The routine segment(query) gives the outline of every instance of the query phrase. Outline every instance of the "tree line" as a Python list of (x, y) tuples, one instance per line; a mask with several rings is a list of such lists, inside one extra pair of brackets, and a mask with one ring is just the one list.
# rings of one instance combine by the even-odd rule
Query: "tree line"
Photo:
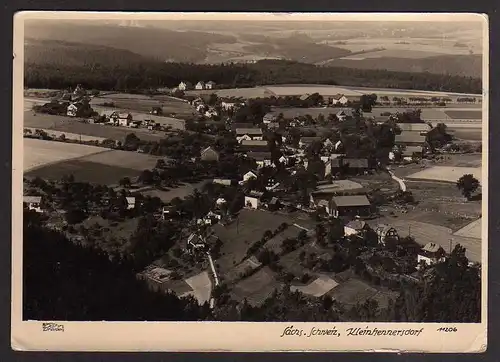
[(423, 73), (411, 73), (382, 70), (369, 70), (340, 67), (325, 67), (291, 61), (277, 60), (263, 60), (253, 64), (221, 64), (213, 65), (182, 63), (163, 63), (155, 62), (140, 64), (118, 65), (112, 67), (103, 65), (97, 66), (90, 64), (80, 66), (72, 65), (58, 65), (25, 63), (25, 87), (36, 88), (63, 89), (78, 83), (88, 89), (112, 90), (129, 92), (162, 87), (175, 87), (182, 81), (195, 83), (201, 80), (212, 80), (220, 87), (250, 87), (268, 84), (322, 84), (373, 87), (416, 89), (435, 91), (447, 91), (463, 93), (481, 93), (482, 87), (481, 79), (469, 77)]

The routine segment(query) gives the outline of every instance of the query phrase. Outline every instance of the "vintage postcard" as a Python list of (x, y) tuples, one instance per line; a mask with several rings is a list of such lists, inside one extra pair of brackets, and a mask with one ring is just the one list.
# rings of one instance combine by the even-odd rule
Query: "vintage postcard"
[(12, 349), (28, 351), (301, 351), (482, 352), (487, 349), (488, 125), (488, 22), (487, 15), (458, 13), (341, 13), (165, 13), (23, 12), (14, 15), (13, 195)]

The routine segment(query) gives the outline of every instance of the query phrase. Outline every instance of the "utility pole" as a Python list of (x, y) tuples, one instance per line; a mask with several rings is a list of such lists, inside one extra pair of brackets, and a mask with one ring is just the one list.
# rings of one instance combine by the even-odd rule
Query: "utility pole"
[(411, 237), (411, 225), (409, 225), (408, 228), (408, 236)]
[(452, 240), (450, 237), (449, 244), (450, 242), (449, 247), (449, 252), (451, 255), (452, 251)]

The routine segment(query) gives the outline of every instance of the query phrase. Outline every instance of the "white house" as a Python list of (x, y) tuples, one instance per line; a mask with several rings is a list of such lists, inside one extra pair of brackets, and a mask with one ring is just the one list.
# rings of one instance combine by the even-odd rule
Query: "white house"
[(117, 117), (118, 123), (118, 125), (123, 126), (129, 126), (132, 121), (132, 115), (129, 113), (119, 113)]
[(334, 146), (334, 150), (337, 151), (339, 151), (343, 145), (341, 140), (340, 140), (336, 142)]
[(368, 226), (365, 221), (359, 220), (353, 220), (344, 226), (344, 232), (346, 236), (354, 235), (358, 235), (362, 233), (363, 231), (367, 230)]
[(43, 212), (41, 205), (42, 197), (40, 196), (24, 196), (23, 199), (23, 203), (28, 209), (36, 212), (41, 213)]
[(208, 109), (205, 113), (205, 116), (210, 118), (214, 117), (218, 115), (217, 111), (213, 108)]
[(428, 265), (432, 265), (441, 262), (445, 260), (445, 256), (446, 254), (443, 248), (438, 244), (430, 242), (423, 247), (418, 254), (417, 259), (417, 263), (423, 262)]
[(337, 111), (336, 117), (341, 121), (343, 121), (347, 119), (348, 118), (352, 117), (352, 110), (350, 109), (343, 109), (338, 112)]
[(338, 95), (332, 98), (332, 104), (335, 105), (346, 105), (349, 101), (349, 99), (344, 95)]
[(70, 104), (67, 108), (67, 115), (71, 117), (75, 117), (77, 116), (78, 108), (75, 104)]
[(256, 179), (258, 178), (258, 174), (257, 171), (249, 171), (243, 175), (243, 182), (247, 182), (249, 180), (253, 178)]
[(225, 110), (234, 109), (240, 106), (242, 104), (238, 102), (228, 102), (222, 101), (221, 103), (221, 107)]
[(178, 89), (182, 91), (184, 91), (188, 89), (189, 85), (189, 83), (187, 82), (181, 81), (178, 86)]
[(205, 83), (203, 81), (199, 81), (195, 86), (196, 91), (197, 90), (201, 90), (205, 89)]
[(261, 205), (261, 200), (260, 200), (263, 194), (264, 193), (252, 191), (247, 195), (245, 195), (245, 200), (244, 200), (246, 209), (247, 208), (254, 209), (258, 209)]
[(395, 228), (385, 224), (380, 224), (376, 226), (375, 231), (377, 234), (379, 244), (384, 245), (384, 246), (391, 243), (392, 242), (398, 242), (399, 240), (399, 236), (397, 231)]
[(127, 210), (130, 210), (135, 208), (136, 204), (136, 198), (134, 197), (126, 197), (127, 205)]

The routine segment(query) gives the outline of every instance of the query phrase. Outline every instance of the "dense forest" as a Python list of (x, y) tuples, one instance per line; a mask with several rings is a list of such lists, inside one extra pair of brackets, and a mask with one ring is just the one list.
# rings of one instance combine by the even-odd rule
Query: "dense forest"
[(250, 87), (268, 84), (322, 84), (369, 87), (412, 89), (435, 91), (445, 91), (465, 93), (481, 93), (481, 79), (466, 77), (425, 73), (407, 73), (382, 70), (365, 70), (346, 68), (324, 67), (290, 61), (264, 60), (253, 64), (204, 65), (185, 63), (161, 63), (152, 61), (139, 64), (133, 63), (111, 65), (92, 61), (77, 65), (25, 63), (25, 86), (32, 88), (45, 88), (60, 89), (80, 84), (89, 89), (129, 91), (162, 87), (175, 87), (182, 81), (196, 82), (200, 80), (212, 80), (222, 87)]

